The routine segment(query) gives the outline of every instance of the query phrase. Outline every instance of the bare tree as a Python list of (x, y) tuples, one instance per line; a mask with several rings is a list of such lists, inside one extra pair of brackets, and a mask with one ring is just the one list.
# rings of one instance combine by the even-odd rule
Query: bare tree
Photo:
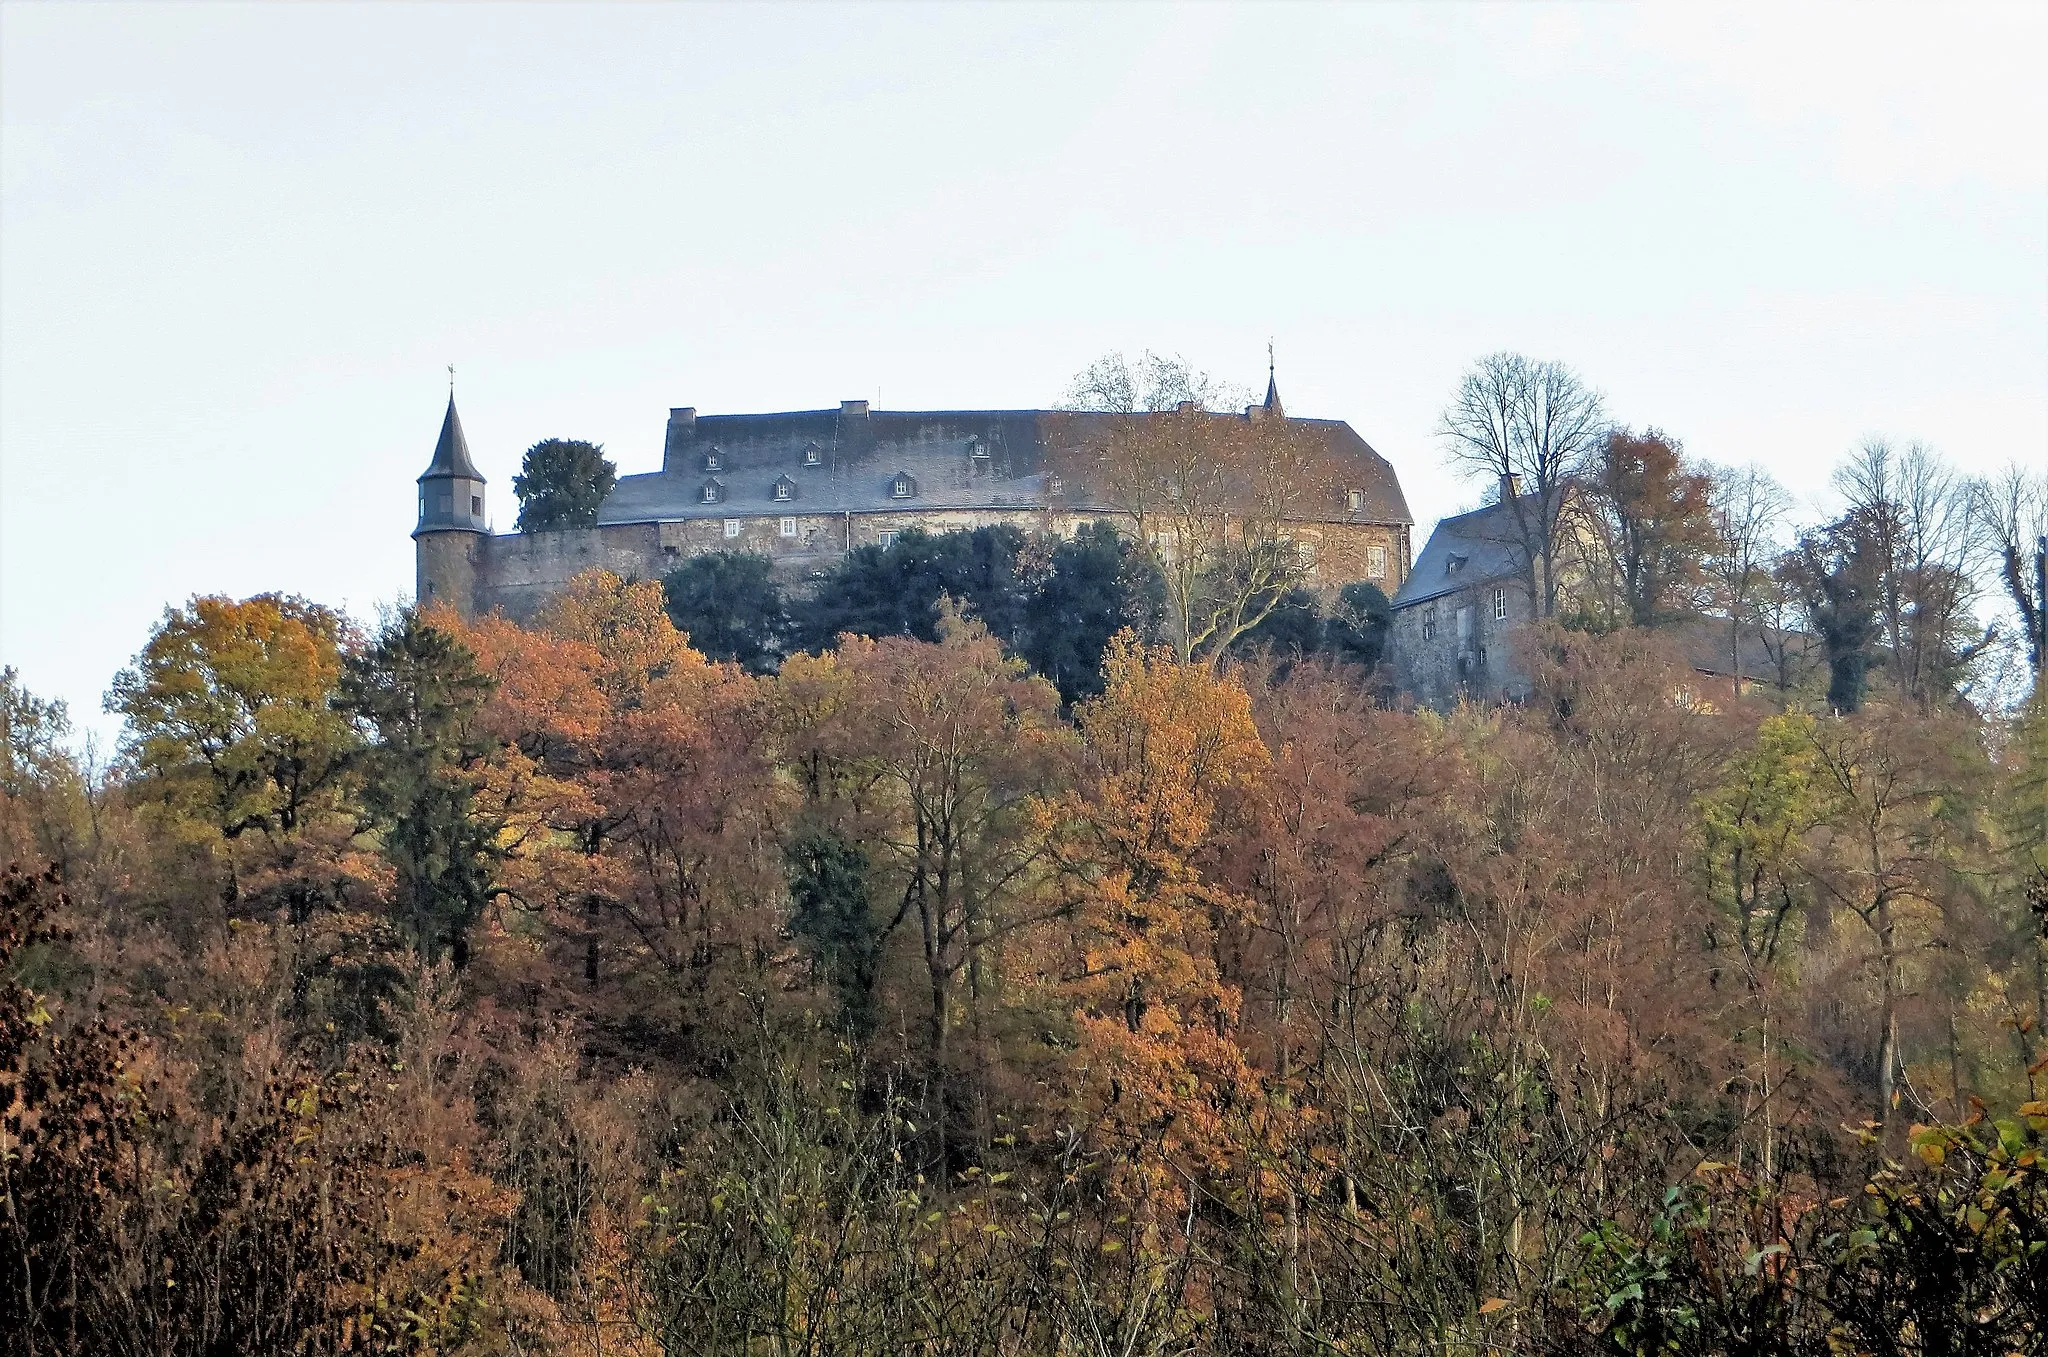
[(1472, 478), (1490, 478), (1497, 485), (1530, 598), (1541, 617), (1557, 613), (1564, 565), (1570, 550), (1568, 521), (1572, 488), (1603, 443), (1608, 429), (1602, 398), (1564, 364), (1502, 352), (1480, 359), (1462, 380), (1438, 427), (1453, 460)]
[(1126, 415), (1174, 410), (1191, 403), (1206, 410), (1232, 410), (1252, 399), (1250, 390), (1230, 384), (1195, 368), (1183, 358), (1158, 355), (1147, 350), (1134, 360), (1114, 351), (1093, 362), (1073, 379), (1062, 406), (1068, 410)]
[(1056, 455), (1122, 515), (1164, 582), (1169, 639), (1181, 661), (1218, 665), (1234, 640), (1266, 619), (1289, 590), (1305, 580), (1313, 562), (1295, 528), (1300, 521), (1339, 507), (1340, 479), (1326, 446), (1311, 427), (1252, 406), (1242, 415), (1217, 409), (1247, 394), (1177, 360), (1146, 353), (1134, 364), (1113, 353), (1078, 375), (1068, 395), (1068, 408), (1109, 418), (1076, 423), (1058, 439)]
[(1790, 501), (1782, 486), (1762, 468), (1753, 464), (1740, 468), (1710, 467), (1712, 510), (1716, 540), (1703, 565), (1713, 587), (1713, 601), (1729, 618), (1731, 642), (1731, 670), (1737, 695), (1742, 690), (1740, 631), (1745, 624), (1762, 625), (1758, 606), (1771, 588), (1773, 561), (1779, 548), (1779, 535)]
[(1863, 529), (1874, 567), (1880, 647), (1895, 684), (1904, 696), (1925, 708), (1952, 692), (1991, 638), (1978, 629), (1972, 610), (1978, 588), (1971, 572), (1977, 541), (1976, 488), (1926, 445), (1914, 442), (1901, 454), (1883, 440), (1872, 439), (1835, 472), (1834, 483)]
[(1990, 554), (2004, 586), (2021, 619), (2037, 691), (2048, 668), (2048, 473), (2029, 471), (2014, 462), (1990, 480), (1978, 484), (1976, 491), (1976, 513), (1983, 547)]

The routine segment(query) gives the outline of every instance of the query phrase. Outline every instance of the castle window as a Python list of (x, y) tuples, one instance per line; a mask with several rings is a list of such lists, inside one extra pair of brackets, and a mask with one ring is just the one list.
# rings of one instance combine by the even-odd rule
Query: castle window
[(1487, 663), (1487, 649), (1483, 646), (1478, 648), (1477, 653), (1477, 665), (1482, 669), (1486, 667)]
[(814, 441), (805, 446), (803, 458), (803, 465), (807, 467), (816, 467), (822, 465), (822, 448)]
[(898, 538), (898, 530), (882, 530), (878, 535), (880, 546), (885, 550), (892, 549)]
[(736, 519), (726, 519), (723, 523), (724, 536), (728, 539), (736, 539), (741, 536), (742, 528), (742, 520)]
[(795, 538), (798, 534), (798, 520), (794, 517), (782, 517), (780, 521), (780, 535), (787, 538)]
[(1434, 641), (1436, 633), (1436, 625), (1434, 619), (1425, 619), (1422, 628), (1422, 637), (1424, 641)]
[(1375, 545), (1367, 548), (1367, 576), (1372, 579), (1382, 579), (1386, 577), (1388, 564), (1387, 547)]
[(1362, 490), (1352, 489), (1347, 491), (1347, 509), (1352, 512), (1360, 512), (1364, 507), (1364, 495)]
[(904, 499), (913, 497), (917, 491), (916, 480), (906, 472), (898, 472), (891, 484), (890, 493), (893, 498)]
[(470, 498), (470, 511), (473, 516), (481, 517), (483, 511), (483, 501), (481, 495), (472, 495)]
[(1491, 601), (1491, 614), (1493, 619), (1497, 621), (1507, 620), (1508, 614), (1507, 592), (1505, 588), (1497, 586), (1492, 590)]
[(700, 491), (701, 503), (712, 504), (723, 502), (725, 495), (725, 487), (715, 479), (705, 481)]

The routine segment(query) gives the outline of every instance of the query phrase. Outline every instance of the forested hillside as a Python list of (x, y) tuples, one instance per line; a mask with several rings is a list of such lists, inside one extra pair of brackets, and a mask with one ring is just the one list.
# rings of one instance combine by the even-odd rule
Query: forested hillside
[(531, 626), (405, 609), (369, 629), (304, 599), (200, 597), (168, 612), (109, 694), (129, 733), (110, 767), (76, 753), (62, 711), (6, 677), (0, 928), (0, 1332), (18, 1353), (2017, 1353), (2042, 1351), (2048, 1300), (2048, 705), (1984, 708), (1877, 655), (1849, 712), (1818, 690), (1709, 694), (1657, 625), (1539, 626), (1524, 646), (1530, 701), (1440, 714), (1404, 707), (1347, 646), (1182, 655), (1120, 630), (1084, 682), (1060, 651), (1068, 697), (945, 595), (928, 630), (710, 662), (672, 622), (661, 584), (584, 574)]
[(170, 615), (114, 691), (135, 735), (122, 777), (95, 776), (56, 749), (53, 712), (10, 683), (6, 906), (6, 1328), (21, 1351), (1889, 1351), (2021, 1351), (2040, 1340), (2043, 890), (2048, 724), (2038, 707), (2008, 724), (1873, 704), (1851, 718), (1694, 702), (1652, 633), (1546, 634), (1527, 707), (1440, 717), (1379, 706), (1359, 669), (1184, 666), (1125, 637), (1110, 647), (1102, 694), (1071, 710), (973, 622), (948, 614), (937, 641), (852, 639), (760, 678), (704, 661), (666, 619), (658, 587), (587, 575), (534, 629), (407, 611), (366, 637), (328, 610), (286, 598), (200, 599)]

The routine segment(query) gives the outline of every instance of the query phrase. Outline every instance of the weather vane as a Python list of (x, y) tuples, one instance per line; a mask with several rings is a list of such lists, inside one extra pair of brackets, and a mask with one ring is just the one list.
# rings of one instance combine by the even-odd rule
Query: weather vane
[(455, 372), (455, 368), (452, 363), (447, 366), (450, 382), (450, 395), (453, 395)]

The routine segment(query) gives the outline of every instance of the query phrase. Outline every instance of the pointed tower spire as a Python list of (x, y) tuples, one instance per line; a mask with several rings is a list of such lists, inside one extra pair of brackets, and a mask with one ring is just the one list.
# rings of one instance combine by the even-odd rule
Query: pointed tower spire
[(444, 420), (434, 454), (429, 466), (419, 479), (423, 483), (430, 477), (456, 476), (481, 482), (485, 479), (473, 464), (451, 390)]
[(1284, 418), (1285, 412), (1277, 388), (1273, 344), (1269, 339), (1269, 382), (1264, 401), (1264, 410), (1269, 417)]

